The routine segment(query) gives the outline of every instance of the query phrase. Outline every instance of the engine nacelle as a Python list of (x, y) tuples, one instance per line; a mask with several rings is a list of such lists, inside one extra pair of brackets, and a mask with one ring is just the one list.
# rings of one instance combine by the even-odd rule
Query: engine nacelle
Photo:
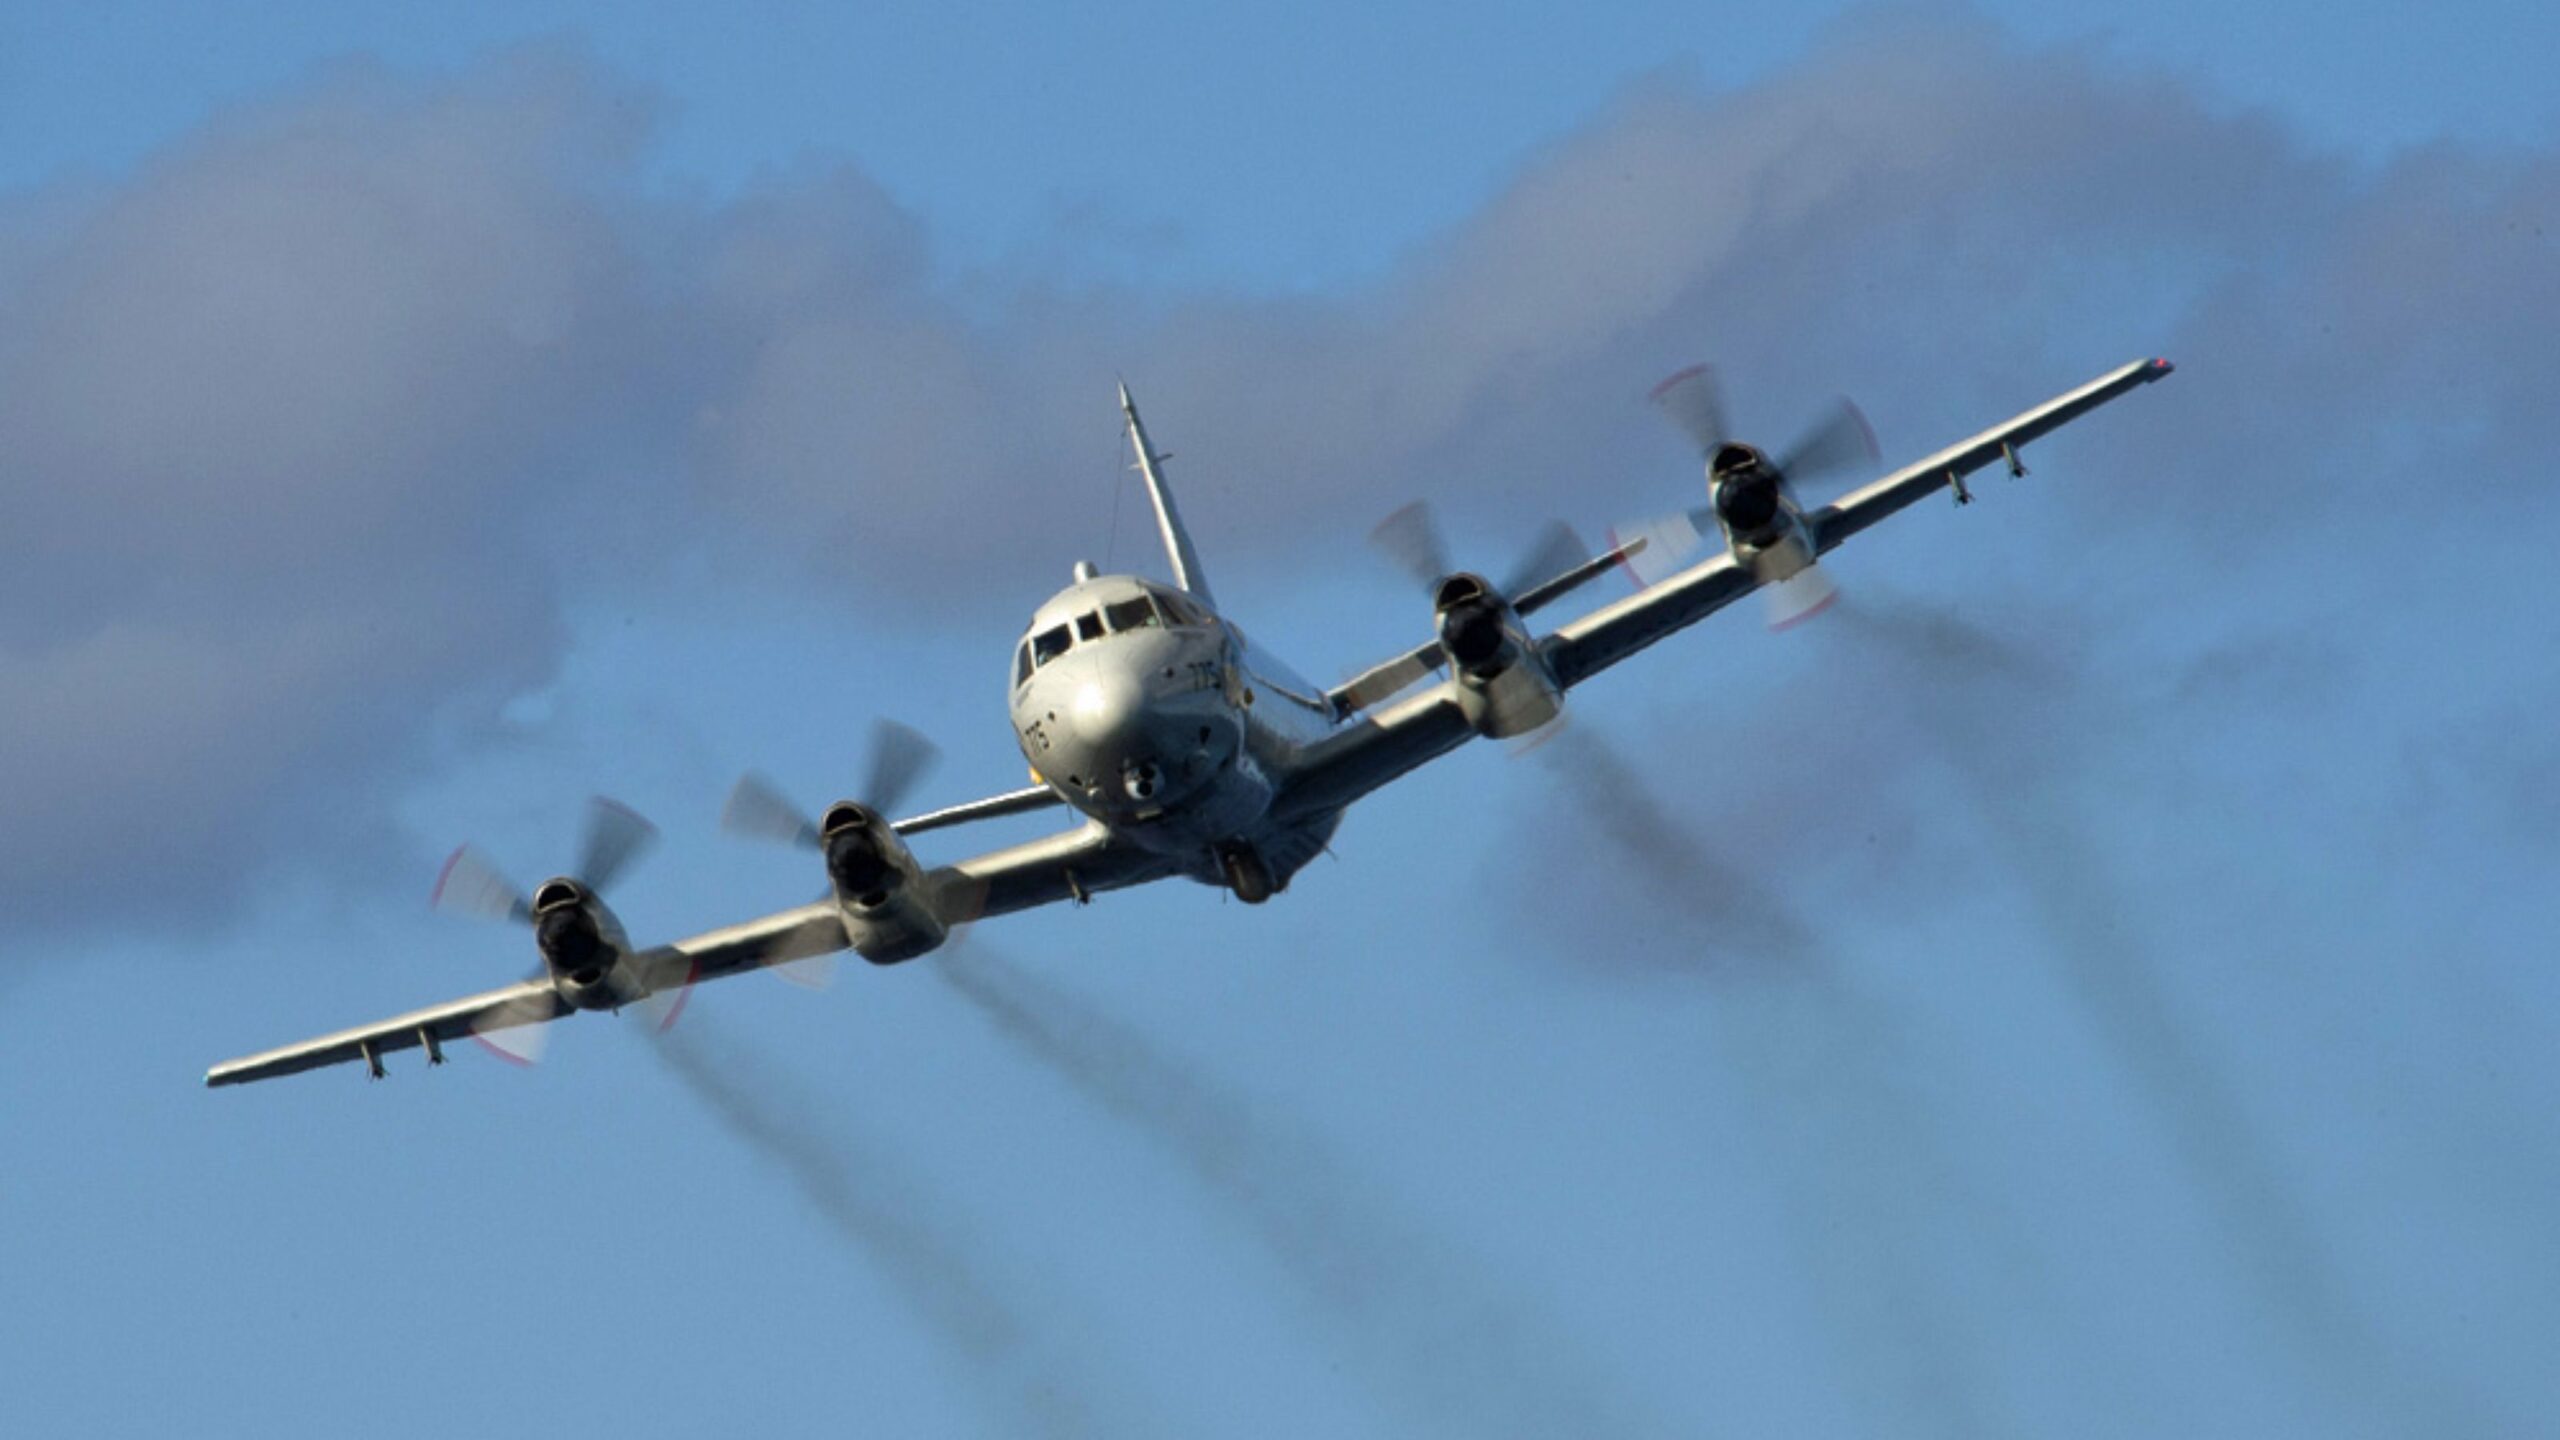
[(1755, 449), (1738, 443), (1721, 446), (1710, 462), (1711, 494), (1718, 520), (1735, 546), (1763, 545), (1776, 538), (1791, 519), (1792, 506), (1779, 473)]
[(572, 1005), (584, 1009), (613, 1008), (628, 999), (619, 969), (630, 947), (620, 922), (586, 886), (569, 877), (556, 877), (537, 888), (532, 899), (532, 922), (538, 949), (559, 993)]
[(847, 800), (830, 808), (821, 821), (821, 847), (851, 948), (874, 964), (890, 964), (916, 958), (942, 945), (949, 929), (933, 908), (920, 864), (885, 819), (863, 806)]
[(1478, 576), (1460, 573), (1441, 580), (1434, 593), (1439, 638), (1457, 681), (1457, 699), (1468, 722), (1481, 734), (1491, 738), (1507, 738), (1532, 731), (1556, 718), (1562, 706), (1562, 694), (1511, 604)]

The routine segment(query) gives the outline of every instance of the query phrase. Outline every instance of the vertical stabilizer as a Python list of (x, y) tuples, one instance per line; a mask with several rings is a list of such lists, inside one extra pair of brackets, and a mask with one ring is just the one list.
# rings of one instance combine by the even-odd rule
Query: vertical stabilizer
[(1197, 554), (1160, 471), (1159, 462), (1167, 457), (1153, 450), (1128, 389), (1122, 383), (1119, 395), (1136, 460), (1156, 515), (1160, 532), (1177, 585), (1214, 609), (1215, 604)]

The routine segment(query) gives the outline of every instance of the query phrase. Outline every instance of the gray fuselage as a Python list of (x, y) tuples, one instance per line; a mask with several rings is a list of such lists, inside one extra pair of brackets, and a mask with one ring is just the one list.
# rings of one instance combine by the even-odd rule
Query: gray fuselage
[(1035, 776), (1074, 807), (1209, 884), (1236, 885), (1236, 864), (1259, 865), (1275, 890), (1322, 848), (1339, 821), (1338, 811), (1282, 827), (1270, 821), (1273, 799), (1305, 748), (1329, 734), (1337, 724), (1323, 694), (1266, 653), (1194, 594), (1122, 574), (1081, 580), (1040, 606), (1014, 654), (1010, 711), (1018, 743)]

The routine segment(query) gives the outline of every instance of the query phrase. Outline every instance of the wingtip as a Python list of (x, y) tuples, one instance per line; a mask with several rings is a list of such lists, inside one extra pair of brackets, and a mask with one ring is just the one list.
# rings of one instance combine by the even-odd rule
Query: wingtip
[(2148, 363), (2148, 371), (2152, 379), (2163, 378), (2173, 373), (2176, 367), (2172, 361), (2164, 357), (2154, 357)]

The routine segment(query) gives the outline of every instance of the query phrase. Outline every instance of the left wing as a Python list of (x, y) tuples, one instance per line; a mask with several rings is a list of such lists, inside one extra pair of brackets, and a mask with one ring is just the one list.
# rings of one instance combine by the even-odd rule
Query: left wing
[[(1964, 501), (1963, 478), (1999, 460), (2018, 470), (2019, 447), (2142, 385), (2167, 377), (2174, 369), (2166, 359), (2148, 359), (2127, 365), (1870, 484), (1805, 517), (1819, 555), (1930, 494), (1951, 490)], [(1341, 807), (1463, 743), (1474, 734), (1444, 686), (1416, 694), (1343, 727), (1309, 749), (1276, 806), (1280, 819), (1298, 819)], [(1759, 581), (1728, 552), (1717, 554), (1653, 587), (1592, 612), (1562, 627), (1540, 643), (1540, 651), (1560, 686), (1569, 689), (1750, 593)], [(1410, 667), (1412, 656), (1389, 664)]]
[[(384, 1054), (425, 1047), (432, 1063), (442, 1063), (442, 1045), (492, 1030), (550, 1022), (572, 1012), (546, 977), (217, 1065), (206, 1073), (207, 1086), (223, 1086), (291, 1074), (322, 1066), (360, 1060), (380, 1079)], [(709, 979), (844, 949), (848, 940), (833, 901), (801, 907), (635, 954), (630, 961), (643, 986), (652, 993), (694, 980)]]
[[(1968, 497), (1963, 478), (2001, 459), (2023, 474), (2016, 460), (2018, 448), (2134, 388), (2166, 377), (2174, 368), (2164, 359), (2136, 361), (1870, 484), (1805, 517), (1818, 554), (1826, 554), (1852, 536), (1929, 495), (1952, 489), (1961, 504)], [(1756, 589), (1754, 578), (1727, 553), (1698, 564), (1658, 587), (1620, 601), (1559, 629), (1541, 647), (1559, 683), (1569, 688)]]

